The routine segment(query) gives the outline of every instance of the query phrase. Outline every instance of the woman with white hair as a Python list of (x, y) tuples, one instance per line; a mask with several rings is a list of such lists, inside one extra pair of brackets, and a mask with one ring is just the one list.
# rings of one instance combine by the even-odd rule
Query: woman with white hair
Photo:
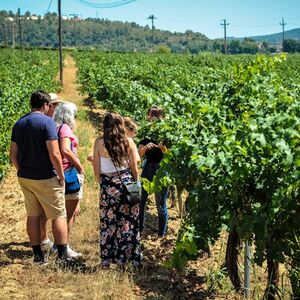
[[(78, 174), (78, 178), (81, 186), (79, 191), (75, 193), (65, 195), (67, 216), (69, 239), (70, 241), (70, 235), (73, 223), (74, 223), (76, 215), (78, 215), (79, 211), (79, 200), (82, 199), (83, 193), (83, 186), (84, 170), (78, 157), (77, 152), (78, 143), (78, 139), (74, 133), (75, 127), (75, 121), (77, 110), (76, 104), (69, 102), (62, 102), (56, 109), (53, 116), (54, 120), (57, 125), (58, 136), (64, 171), (74, 166), (76, 169)], [(77, 258), (81, 256), (81, 253), (76, 252), (70, 248), (69, 243), (67, 251), (69, 258)]]

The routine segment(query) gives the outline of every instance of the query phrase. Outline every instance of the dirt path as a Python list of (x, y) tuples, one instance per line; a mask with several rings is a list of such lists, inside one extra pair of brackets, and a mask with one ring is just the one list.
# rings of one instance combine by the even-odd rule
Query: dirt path
[[(177, 273), (164, 267), (164, 263), (171, 255), (180, 223), (176, 208), (170, 209), (169, 233), (166, 239), (159, 239), (154, 231), (157, 226), (157, 215), (154, 201), (150, 199), (147, 211), (147, 225), (144, 236), (143, 244), (144, 248), (143, 271), (138, 273), (131, 272), (121, 273), (114, 270), (106, 271), (99, 271), (89, 274), (81, 274), (65, 273), (54, 270), (53, 265), (55, 257), (49, 256), (49, 267), (43, 269), (32, 266), (32, 255), (26, 232), (26, 217), (22, 193), (17, 182), (15, 171), (12, 167), (7, 176), (0, 185), (0, 295), (0, 299), (133, 299), (208, 299), (212, 296), (204, 291), (206, 278), (202, 276), (214, 262), (216, 256), (208, 260), (200, 260), (189, 264), (189, 268), (184, 273)], [(93, 109), (87, 105), (84, 96), (79, 95), (78, 86), (76, 82), (76, 67), (73, 59), (68, 55), (65, 60), (64, 79), (64, 89), (59, 95), (62, 99), (71, 101), (77, 104), (79, 108), (76, 133), (80, 141), (79, 156), (84, 165), (86, 176), (84, 194), (84, 198), (81, 204), (81, 214), (74, 227), (71, 239), (73, 248), (84, 254), (87, 265), (94, 266), (99, 263), (98, 230), (98, 186), (93, 180), (91, 164), (85, 160), (91, 150), (96, 131), (99, 125), (104, 111)]]
[[(45, 268), (39, 268), (32, 265), (32, 253), (26, 230), (26, 215), (23, 195), (18, 184), (15, 169), (11, 167), (6, 177), (0, 184), (0, 288), (0, 299), (101, 299), (105, 298), (128, 299), (135, 298), (132, 285), (127, 274), (123, 274), (113, 271), (105, 272), (99, 271), (89, 274), (75, 274), (68, 272), (62, 272), (54, 268), (55, 257), (49, 254), (49, 265)], [(92, 143), (95, 137), (95, 131), (92, 126), (86, 119), (87, 114), (82, 105), (83, 96), (80, 96), (76, 82), (76, 67), (73, 59), (69, 56), (65, 59), (64, 78), (64, 89), (59, 95), (62, 99), (71, 101), (77, 104), (79, 109), (77, 122), (78, 126), (77, 134), (82, 144), (79, 154), (86, 170), (85, 197), (81, 204), (81, 214), (75, 224), (72, 237), (72, 246), (86, 257), (89, 265), (95, 265), (99, 262), (98, 251), (98, 190), (97, 185), (93, 183), (91, 166), (85, 159), (92, 147)], [(99, 116), (101, 110), (91, 112), (95, 116)], [(49, 227), (50, 237), (51, 232)]]
[(77, 76), (77, 70), (74, 59), (70, 56), (67, 56), (64, 62), (64, 86), (63, 90), (59, 93), (58, 94), (61, 99), (67, 100), (72, 102), (76, 104), (77, 105), (81, 106), (83, 101), (84, 97), (80, 95), (79, 91), (79, 87), (77, 83), (76, 84)]

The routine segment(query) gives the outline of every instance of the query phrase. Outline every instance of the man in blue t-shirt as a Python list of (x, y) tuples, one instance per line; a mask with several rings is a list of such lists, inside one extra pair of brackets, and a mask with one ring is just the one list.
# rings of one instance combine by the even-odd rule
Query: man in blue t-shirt
[(47, 219), (52, 219), (52, 229), (58, 252), (58, 261), (61, 262), (67, 260), (67, 237), (68, 239), (64, 192), (64, 176), (61, 156), (57, 139), (56, 126), (52, 118), (45, 115), (49, 108), (50, 95), (42, 91), (36, 91), (31, 96), (31, 112), (20, 118), (13, 127), (11, 142), (10, 156), (14, 166), (17, 170), (18, 180), (25, 198), (25, 205), (27, 213), (27, 230), (33, 251), (34, 257), (34, 262), (38, 264), (45, 264), (45, 259), (41, 248), (40, 227), (40, 216), (45, 215)]

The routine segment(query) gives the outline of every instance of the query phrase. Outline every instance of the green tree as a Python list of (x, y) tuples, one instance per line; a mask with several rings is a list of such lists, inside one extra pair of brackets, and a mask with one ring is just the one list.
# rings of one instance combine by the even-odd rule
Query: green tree
[(300, 42), (295, 40), (289, 39), (285, 39), (283, 45), (284, 51), (287, 52), (292, 53), (299, 52), (300, 50)]
[(242, 50), (241, 42), (238, 40), (231, 40), (228, 44), (228, 52), (231, 54), (238, 54), (242, 53), (243, 49)]
[(159, 45), (155, 50), (156, 53), (167, 54), (165, 53), (170, 53), (171, 51), (171, 50), (168, 46), (164, 45)]

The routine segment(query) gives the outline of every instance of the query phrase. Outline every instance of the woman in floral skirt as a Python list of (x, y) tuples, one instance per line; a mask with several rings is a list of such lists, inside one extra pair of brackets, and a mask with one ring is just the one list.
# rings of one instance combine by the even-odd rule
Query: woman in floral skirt
[(106, 113), (103, 124), (103, 138), (97, 138), (94, 145), (93, 160), (94, 174), (97, 182), (100, 182), (100, 254), (103, 267), (108, 267), (111, 263), (115, 263), (122, 267), (128, 261), (133, 262), (135, 266), (140, 266), (139, 221), (139, 204), (129, 204), (125, 199), (125, 192), (121, 180), (125, 183), (134, 181), (138, 181), (138, 165), (137, 167), (138, 156), (136, 146), (133, 140), (126, 136), (123, 118), (117, 113)]

